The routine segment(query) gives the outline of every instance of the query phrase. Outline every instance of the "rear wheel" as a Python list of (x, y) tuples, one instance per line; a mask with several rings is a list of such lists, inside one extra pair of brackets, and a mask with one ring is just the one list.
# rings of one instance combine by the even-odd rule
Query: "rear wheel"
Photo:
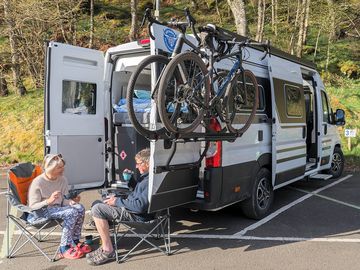
[[(155, 138), (159, 135), (165, 133), (165, 127), (156, 127), (150, 125), (149, 121), (143, 121), (142, 117), (140, 117), (139, 110), (137, 107), (141, 107), (140, 110), (144, 106), (146, 102), (152, 102), (152, 99), (156, 100), (158, 93), (159, 82), (165, 68), (169, 61), (167, 57), (160, 55), (153, 55), (148, 57), (141, 61), (136, 69), (132, 74), (129, 81), (127, 91), (127, 109), (129, 117), (136, 131), (142, 135), (148, 138)], [(151, 76), (152, 73), (155, 74), (156, 81), (151, 95), (150, 90), (148, 94), (151, 98), (151, 100), (141, 99), (135, 98), (136, 94), (136, 88), (141, 87), (144, 83), (144, 76)], [(137, 91), (143, 91), (142, 89)]]
[(260, 219), (267, 215), (271, 207), (273, 201), (274, 195), (271, 180), (271, 174), (269, 170), (265, 168), (261, 168), (258, 172), (254, 183), (251, 189), (251, 197), (244, 201), (240, 203), (243, 213), (248, 217), (254, 219)]
[[(235, 133), (241, 136), (250, 126), (255, 116), (258, 107), (259, 97), (259, 93), (258, 86), (256, 78), (252, 72), (248, 70), (244, 70), (244, 72), (236, 75), (228, 87), (225, 94), (226, 106), (226, 117), (227, 127), (230, 132)], [(240, 112), (242, 112), (245, 118), (236, 115)]]
[(166, 68), (163, 75), (160, 80), (159, 91), (157, 102), (161, 120), (165, 127), (169, 132), (182, 134), (194, 131), (203, 119), (205, 108), (207, 106), (210, 86), (206, 66), (200, 57), (194, 53), (190, 52), (186, 52), (180, 54), (173, 58)]
[(340, 147), (335, 147), (332, 157), (331, 165), (330, 169), (326, 170), (325, 173), (330, 174), (331, 174), (333, 179), (340, 177), (343, 171), (345, 161), (343, 153)]

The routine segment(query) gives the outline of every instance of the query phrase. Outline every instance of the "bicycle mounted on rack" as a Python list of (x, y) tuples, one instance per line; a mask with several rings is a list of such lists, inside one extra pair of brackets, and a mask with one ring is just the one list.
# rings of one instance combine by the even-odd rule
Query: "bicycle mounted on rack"
[[(269, 48), (269, 43), (254, 43), (249, 40), (238, 42), (232, 33), (212, 25), (199, 27), (200, 37), (194, 28), (196, 22), (187, 9), (185, 11), (187, 22), (181, 22), (173, 20), (169, 22), (161, 22), (152, 17), (149, 9), (146, 9), (142, 25), (147, 18), (150, 37), (155, 38), (151, 32), (151, 25), (154, 23), (179, 29), (181, 33), (177, 38), (171, 61), (167, 58), (159, 55), (151, 56), (140, 63), (132, 77), (136, 78), (147, 65), (155, 63), (165, 66), (158, 74), (156, 82), (152, 92), (151, 99), (156, 100), (160, 118), (165, 128), (151, 130), (140, 126), (133, 112), (132, 101), (135, 79), (130, 79), (127, 95), (129, 114), (136, 130), (149, 139), (157, 139), (162, 138), (172, 140), (176, 139), (191, 140), (227, 140), (232, 141), (243, 134), (249, 127), (255, 114), (258, 103), (258, 89), (255, 76), (249, 71), (244, 70), (242, 66), (242, 52), (243, 48), (252, 44)], [(249, 101), (246, 88), (249, 82), (254, 88), (251, 114), (243, 127), (237, 128), (233, 125), (235, 116), (244, 102)], [(214, 67), (214, 63), (233, 56), (236, 60), (233, 67), (226, 76), (217, 72)], [(227, 131), (224, 127), (220, 132), (215, 132), (209, 128), (210, 119), (218, 117), (227, 127)], [(197, 45), (185, 36), (187, 27), (191, 27), (193, 34), (196, 39)], [(205, 128), (205, 132), (194, 132), (201, 122)], [(190, 47), (190, 51), (181, 53), (184, 43)], [(237, 44), (238, 50), (231, 51)], [(205, 67), (204, 60), (209, 64)], [(192, 70), (196, 76), (191, 75)], [(216, 49), (213, 42), (216, 41)]]

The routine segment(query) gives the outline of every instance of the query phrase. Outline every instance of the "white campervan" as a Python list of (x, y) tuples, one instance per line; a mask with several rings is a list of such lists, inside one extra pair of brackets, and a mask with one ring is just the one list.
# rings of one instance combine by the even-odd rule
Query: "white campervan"
[[(154, 40), (127, 43), (109, 49), (104, 56), (103, 52), (54, 42), (49, 42), (47, 48), (45, 103), (45, 153), (62, 153), (67, 162), (66, 176), (74, 188), (93, 188), (112, 185), (121, 185), (123, 168), (135, 168), (134, 154), (146, 146), (151, 148), (149, 190), (150, 212), (170, 207), (187, 204), (193, 208), (215, 210), (239, 202), (245, 214), (253, 218), (260, 218), (267, 214), (273, 201), (274, 190), (306, 177), (327, 179), (332, 176), (337, 177), (342, 173), (344, 161), (336, 125), (344, 125), (344, 112), (339, 110), (334, 114), (331, 110), (325, 88), (313, 64), (271, 47), (271, 54), (262, 60), (263, 52), (257, 48), (248, 48), (244, 67), (254, 73), (260, 86), (259, 105), (254, 121), (245, 133), (234, 141), (213, 141), (203, 160), (201, 155), (205, 146), (205, 142), (186, 140), (164, 140), (148, 141), (134, 130), (126, 112), (113, 109), (126, 97), (128, 80), (140, 61), (151, 54), (170, 55), (178, 33), (172, 29), (153, 24)], [(150, 91), (155, 74), (144, 72), (143, 79), (136, 87)], [(157, 124), (156, 109), (153, 102), (151, 111), (138, 116), (151, 124)], [(218, 63), (218, 69), (227, 69), (232, 66), (229, 60)], [(238, 115), (240, 125), (242, 116), (250, 112), (245, 110)], [(214, 120), (213, 128), (221, 128), (221, 124)]]

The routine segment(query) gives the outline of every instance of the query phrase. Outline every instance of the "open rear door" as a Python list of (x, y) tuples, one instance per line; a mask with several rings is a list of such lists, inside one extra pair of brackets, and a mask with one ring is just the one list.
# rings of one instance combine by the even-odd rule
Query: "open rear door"
[(68, 179), (70, 185), (74, 185), (75, 188), (86, 188), (99, 186), (104, 183), (104, 145), (105, 141), (104, 134), (104, 86), (103, 81), (104, 57), (101, 51), (94, 50), (53, 42), (49, 42), (47, 49), (45, 104), (45, 153), (61, 153), (66, 161), (65, 175)]
[[(191, 202), (195, 200), (199, 181), (199, 167), (191, 167), (200, 159), (201, 143), (199, 142), (176, 143), (176, 150), (171, 158), (175, 141), (172, 144), (163, 140), (159, 140), (151, 142), (151, 155), (149, 175), (149, 202), (150, 200), (149, 212), (153, 212), (162, 209), (173, 207)], [(155, 54), (158, 49), (160, 49), (171, 54), (175, 46), (179, 32), (166, 27), (154, 24), (152, 27), (152, 33), (157, 37), (162, 37), (151, 41), (151, 53)], [(156, 105), (155, 102), (152, 106), (150, 121), (152, 125), (158, 125), (156, 114)], [(196, 42), (194, 37), (188, 35), (187, 38), (191, 39), (194, 43)], [(152, 83), (156, 82), (155, 74), (152, 74)], [(187, 46), (184, 46), (183, 50), (186, 50)]]
[(280, 58), (273, 55), (268, 58), (269, 75), (271, 83), (272, 111), (273, 122), (272, 127), (272, 182), (274, 187), (280, 187), (287, 184), (291, 180), (304, 175), (306, 164), (306, 123), (305, 106), (303, 86), (303, 81), (300, 66), (297, 64)]

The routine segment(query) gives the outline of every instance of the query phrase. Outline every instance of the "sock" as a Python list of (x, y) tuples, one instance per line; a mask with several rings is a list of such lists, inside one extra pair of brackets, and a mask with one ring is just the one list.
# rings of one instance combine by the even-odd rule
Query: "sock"
[(60, 246), (60, 253), (65, 253), (66, 251), (67, 250), (71, 247), (68, 245), (64, 245), (66, 246)]

